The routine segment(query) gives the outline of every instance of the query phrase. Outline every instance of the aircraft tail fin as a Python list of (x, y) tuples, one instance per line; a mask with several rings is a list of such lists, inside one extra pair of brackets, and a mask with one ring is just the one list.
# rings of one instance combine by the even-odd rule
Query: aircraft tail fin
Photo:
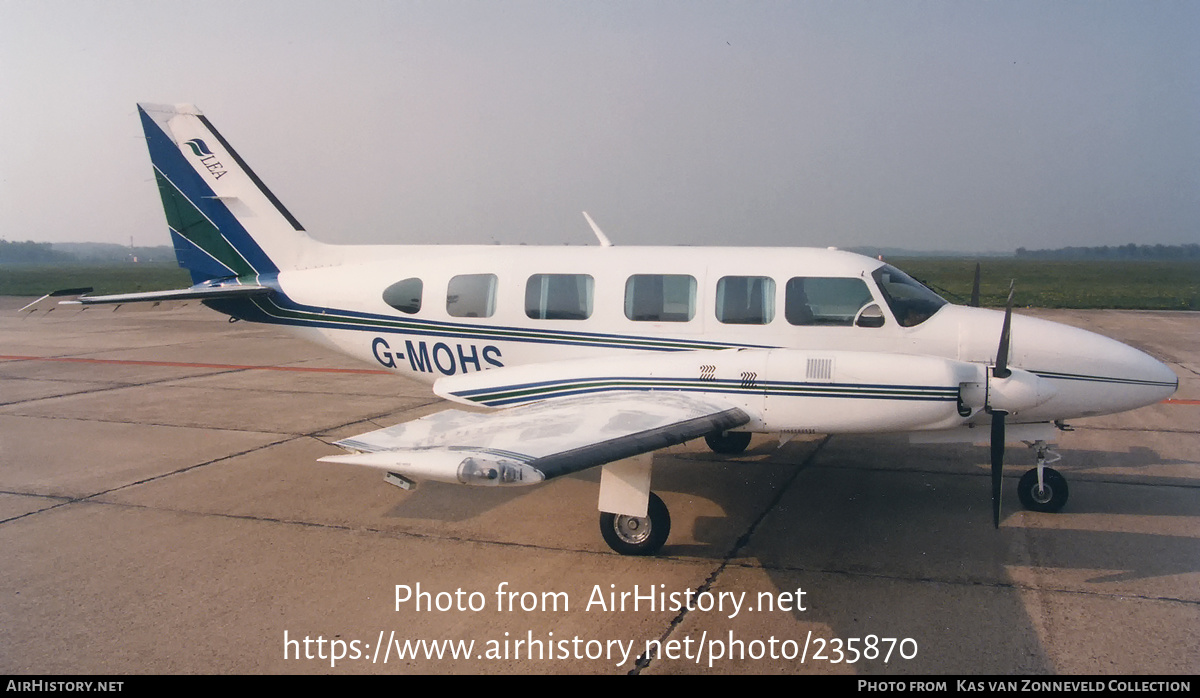
[(198, 109), (190, 105), (138, 104), (140, 115), (178, 263), (191, 273), (193, 284), (230, 277), (256, 277), (305, 266), (316, 260), (323, 245), (310, 238), (293, 215), (278, 200)]

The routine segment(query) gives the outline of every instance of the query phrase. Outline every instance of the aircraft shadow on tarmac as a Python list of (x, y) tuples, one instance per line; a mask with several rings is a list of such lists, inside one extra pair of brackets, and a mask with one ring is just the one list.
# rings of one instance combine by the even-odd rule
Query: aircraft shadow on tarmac
[[(719, 559), (745, 554), (738, 547), (786, 550), (782, 558), (771, 552), (759, 561), (800, 569), (870, 571), (898, 545), (920, 561), (907, 574), (925, 578), (932, 562), (954, 578), (973, 565), (996, 572), (1008, 565), (1030, 565), (1014, 547), (1013, 536), (1043, 554), (1034, 564), (1051, 567), (1115, 571), (1094, 579), (1099, 582), (1129, 580), (1194, 572), (1200, 569), (1200, 548), (1195, 538), (1157, 534), (1063, 528), (1071, 515), (1176, 516), (1193, 514), (1184, 498), (1155, 496), (1157, 478), (1147, 475), (1087, 475), (1089, 462), (1134, 469), (1183, 461), (1164, 460), (1153, 449), (1134, 445), (1124, 454), (1083, 450), (1063, 451), (1074, 489), (1071, 501), (1059, 515), (1023, 512), (1013, 489), (1017, 477), (1032, 465), (1016, 457), (1006, 470), (1002, 528), (997, 532), (991, 523), (986, 447), (908, 445), (891, 437), (855, 438), (849, 447), (839, 445), (851, 437), (836, 437), (814, 455), (820, 441), (802, 441), (778, 447), (774, 441), (760, 444), (735, 458), (691, 451), (660, 453), (655, 462), (655, 489), (671, 501), (709, 502), (721, 515), (697, 515), (689, 521), (686, 507), (672, 506), (678, 515), (662, 555)], [(474, 488), (465, 494), (461, 487), (431, 482), (403, 495), (386, 517), (462, 522), (560, 485), (554, 482), (532, 488)], [(578, 484), (599, 482), (598, 468), (564, 479)], [(916, 470), (894, 464), (898, 449), (907, 449), (905, 462), (929, 464)], [(516, 504), (534, 519), (545, 519), (538, 502)], [(577, 516), (590, 522), (595, 516), (593, 502)]]

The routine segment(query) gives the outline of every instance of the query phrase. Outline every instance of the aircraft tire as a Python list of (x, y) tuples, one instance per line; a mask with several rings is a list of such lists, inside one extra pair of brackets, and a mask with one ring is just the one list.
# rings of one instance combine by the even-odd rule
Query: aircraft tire
[(1021, 478), (1018, 487), (1018, 494), (1021, 502), (1025, 509), (1034, 511), (1050, 513), (1059, 511), (1065, 504), (1068, 498), (1069, 492), (1066, 480), (1059, 472), (1051, 468), (1043, 468), (1043, 478), (1046, 491), (1038, 492), (1037, 468), (1028, 470)]
[(749, 444), (752, 436), (751, 432), (714, 432), (704, 437), (708, 446), (713, 452), (730, 455), (740, 454), (745, 451)]
[(670, 516), (667, 507), (657, 495), (650, 492), (647, 517), (637, 517), (601, 512), (599, 521), (602, 536), (611, 549), (622, 555), (641, 556), (648, 556), (656, 554), (666, 542), (670, 532)]

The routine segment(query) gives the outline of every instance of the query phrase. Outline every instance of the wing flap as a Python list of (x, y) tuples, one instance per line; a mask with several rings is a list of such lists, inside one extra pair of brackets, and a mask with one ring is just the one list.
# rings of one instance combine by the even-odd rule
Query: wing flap
[(350, 463), (383, 469), (417, 478), (476, 484), (530, 484), (673, 445), (716, 431), (723, 431), (746, 424), (750, 419), (743, 410), (711, 396), (664, 391), (646, 392), (618, 392), (551, 400), (486, 414), (448, 410), (413, 421), (339, 441), (334, 444), (358, 455), (322, 457), (325, 462)]

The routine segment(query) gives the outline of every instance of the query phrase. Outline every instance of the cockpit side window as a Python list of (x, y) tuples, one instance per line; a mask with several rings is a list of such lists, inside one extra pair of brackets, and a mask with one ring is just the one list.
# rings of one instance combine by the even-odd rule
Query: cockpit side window
[(397, 310), (409, 314), (415, 314), (421, 310), (423, 284), (420, 278), (408, 278), (392, 284), (383, 291), (382, 298), (389, 305)]
[(865, 282), (859, 278), (796, 277), (789, 280), (785, 288), (785, 317), (790, 324), (801, 326), (852, 326), (859, 311), (874, 300)]
[(900, 326), (912, 327), (920, 324), (929, 318), (948, 302), (931, 290), (891, 265), (883, 265), (875, 270), (872, 274)]

